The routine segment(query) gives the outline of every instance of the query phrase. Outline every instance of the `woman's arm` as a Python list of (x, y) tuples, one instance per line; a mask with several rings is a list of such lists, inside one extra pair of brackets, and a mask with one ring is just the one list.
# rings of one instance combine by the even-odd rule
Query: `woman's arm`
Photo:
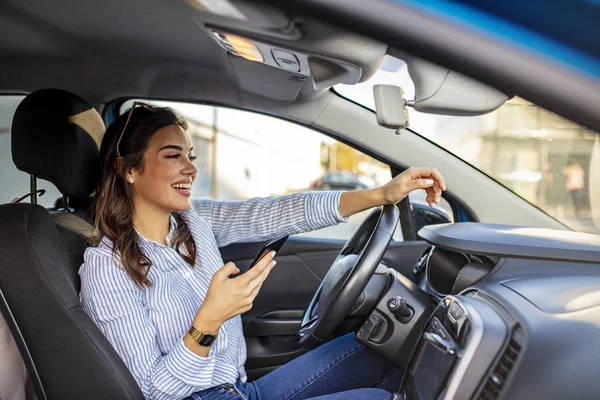
[(342, 222), (351, 215), (376, 206), (398, 203), (412, 191), (421, 188), (427, 190), (427, 200), (430, 205), (438, 202), (442, 192), (446, 188), (444, 179), (435, 168), (409, 168), (386, 184), (376, 189), (347, 192), (335, 191), (301, 193), (278, 197), (256, 198), (245, 201), (218, 201), (207, 199), (197, 199), (192, 201), (192, 207), (197, 214), (211, 222), (212, 228), (219, 247), (236, 242), (265, 240), (283, 234), (294, 234), (316, 230)]
[(406, 197), (412, 191), (418, 189), (425, 189), (427, 193), (426, 201), (431, 205), (438, 203), (441, 196), (442, 191), (446, 189), (445, 181), (441, 174), (434, 168), (409, 168), (386, 184), (378, 188), (366, 190), (360, 190), (342, 193), (339, 204), (339, 212), (342, 217), (346, 218), (361, 211), (374, 207), (389, 204), (396, 204)]
[(277, 197), (255, 198), (245, 201), (218, 201), (207, 199), (196, 199), (192, 201), (192, 206), (195, 213), (209, 221), (219, 247), (236, 242), (262, 241), (283, 234), (295, 234), (320, 229), (344, 221), (338, 209), (342, 192), (328, 191), (326, 192), (307, 192)]
[(81, 282), (81, 298), (83, 307), (121, 357), (136, 380), (146, 398), (169, 400), (183, 398), (194, 392), (210, 387), (216, 361), (215, 356), (226, 347), (227, 338), (223, 334), (219, 336), (205, 357), (198, 355), (184, 343), (185, 332), (169, 352), (163, 355), (157, 343), (157, 330), (153, 322), (148, 316), (148, 311), (144, 305), (144, 294), (127, 275), (123, 269), (114, 263), (110, 250), (94, 248), (89, 248), (85, 254), (84, 264), (80, 270)]

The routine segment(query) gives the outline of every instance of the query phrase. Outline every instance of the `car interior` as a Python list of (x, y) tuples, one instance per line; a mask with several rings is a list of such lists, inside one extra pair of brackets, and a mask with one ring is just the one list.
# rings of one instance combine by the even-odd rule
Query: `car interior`
[[(143, 399), (143, 394), (122, 360), (80, 305), (78, 272), (85, 248), (95, 239), (93, 200), (99, 173), (99, 148), (106, 127), (135, 99), (217, 107), (271, 117), (313, 130), (361, 152), (386, 166), (390, 178), (413, 166), (436, 166), (446, 179), (448, 212), (410, 200), (368, 211), (346, 238), (291, 236), (277, 255), (278, 265), (264, 285), (251, 310), (242, 316), (248, 351), (246, 370), (252, 380), (344, 333), (355, 332), (355, 339), (405, 371), (399, 391), (402, 399), (466, 399), (599, 398), (600, 388), (595, 378), (600, 362), (596, 354), (600, 325), (600, 235), (576, 230), (435, 142), (412, 131), (408, 107), (421, 113), (461, 117), (487, 115), (519, 95), (592, 130), (600, 127), (590, 105), (600, 94), (599, 83), (586, 76), (573, 75), (573, 90), (581, 87), (580, 97), (535, 91), (534, 83), (510, 80), (491, 68), (486, 81), (481, 67), (475, 74), (448, 55), (417, 51), (419, 41), (398, 40), (391, 29), (384, 34), (385, 19), (371, 35), (367, 24), (359, 28), (352, 24), (352, 12), (371, 17), (363, 6), (346, 6), (336, 1), (281, 5), (275, 2), (190, 0), (104, 1), (20, 2), (9, 0), (0, 4), (1, 42), (0, 96), (18, 96), (6, 129), (0, 128), (1, 143), (0, 164), (21, 171), (22, 200), (0, 204), (0, 375), (0, 399)], [(397, 85), (380, 85), (373, 90), (374, 110), (342, 96), (332, 87), (361, 85), (373, 77), (389, 57), (404, 61), (415, 87), (410, 97)], [(224, 262), (233, 261), (244, 272), (263, 243), (235, 243), (220, 249)], [(593, 139), (589, 181), (599, 182), (594, 168), (600, 161), (600, 141)], [(596, 185), (589, 184), (592, 221), (600, 196)], [(368, 188), (350, 174), (344, 190)], [(547, 76), (572, 76), (551, 65)], [(540, 60), (531, 63), (531, 74), (543, 67)], [(403, 8), (399, 12), (406, 18), (417, 11)], [(393, 5), (373, 2), (384, 11)], [(310, 183), (315, 191), (323, 179)]]

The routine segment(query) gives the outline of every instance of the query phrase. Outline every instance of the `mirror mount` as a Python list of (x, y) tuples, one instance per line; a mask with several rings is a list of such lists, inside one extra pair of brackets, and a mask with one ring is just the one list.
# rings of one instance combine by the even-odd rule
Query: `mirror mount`
[[(406, 99), (402, 88), (392, 85), (374, 85), (373, 90), (377, 120), (380, 125), (391, 129), (395, 129), (397, 134), (409, 126), (408, 107), (412, 107), (419, 112), (442, 115), (465, 116), (474, 116), (486, 114), (497, 109), (512, 96), (449, 69), (415, 57), (405, 55), (401, 58), (406, 62), (406, 67), (415, 87), (415, 93), (413, 101)], [(393, 58), (399, 62), (403, 62), (399, 59)]]

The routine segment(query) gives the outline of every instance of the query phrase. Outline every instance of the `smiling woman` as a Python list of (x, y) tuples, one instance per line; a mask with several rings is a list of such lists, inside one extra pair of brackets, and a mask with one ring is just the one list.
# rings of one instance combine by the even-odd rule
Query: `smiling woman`
[[(129, 113), (118, 118), (107, 130), (101, 149), (102, 174), (97, 192), (96, 223), (100, 231), (115, 243), (115, 248), (120, 254), (124, 268), (133, 281), (140, 286), (149, 284), (146, 271), (149, 261), (137, 242), (138, 232), (150, 239), (163, 244), (170, 225), (160, 224), (154, 216), (159, 213), (190, 209), (190, 189), (197, 170), (192, 163), (191, 149), (185, 130), (188, 124), (168, 108), (140, 107), (133, 106)], [(195, 258), (195, 245), (186, 224), (179, 223), (172, 242), (180, 254), (192, 266)], [(181, 219), (175, 213), (174, 219)]]
[[(100, 153), (102, 171), (97, 191), (96, 225), (102, 237), (95, 246), (87, 248), (80, 270), (82, 306), (125, 361), (147, 399), (181, 399), (194, 394), (220, 396), (243, 392), (250, 399), (264, 398), (266, 392), (270, 398), (288, 398), (301, 391), (305, 399), (332, 394), (328, 399), (344, 398), (363, 395), (373, 399), (389, 399), (392, 394), (382, 389), (398, 386), (399, 371), (377, 354), (369, 351), (349, 336), (341, 337), (255, 381), (248, 382), (244, 366), (247, 354), (240, 315), (252, 309), (255, 298), (275, 265), (275, 252), (269, 253), (252, 268), (243, 273), (231, 262), (224, 265), (218, 249), (232, 243), (262, 241), (276, 236), (296, 234), (334, 225), (361, 211), (383, 205), (396, 213), (382, 239), (388, 244), (397, 223), (397, 211), (394, 206), (415, 189), (425, 189), (428, 204), (438, 203), (446, 182), (435, 168), (410, 168), (380, 187), (364, 190), (307, 192), (275, 197), (254, 198), (246, 201), (223, 201), (191, 199), (191, 187), (198, 171), (193, 163), (192, 147), (186, 132), (187, 124), (171, 109), (135, 103), (131, 109), (113, 122), (104, 136)], [(361, 379), (348, 380), (348, 371), (359, 372)], [(325, 377), (331, 368), (336, 371)]]

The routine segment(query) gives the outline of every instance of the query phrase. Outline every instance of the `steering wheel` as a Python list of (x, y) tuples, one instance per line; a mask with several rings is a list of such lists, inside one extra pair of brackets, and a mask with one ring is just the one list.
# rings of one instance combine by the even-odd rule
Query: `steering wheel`
[(377, 268), (389, 245), (398, 224), (399, 216), (398, 208), (394, 205), (387, 205), (373, 211), (368, 218), (364, 220), (354, 234), (346, 243), (336, 258), (312, 299), (309, 306), (304, 315), (298, 334), (298, 342), (304, 349), (313, 349), (326, 342), (346, 317), (350, 315), (357, 301), (365, 289), (371, 277)]

